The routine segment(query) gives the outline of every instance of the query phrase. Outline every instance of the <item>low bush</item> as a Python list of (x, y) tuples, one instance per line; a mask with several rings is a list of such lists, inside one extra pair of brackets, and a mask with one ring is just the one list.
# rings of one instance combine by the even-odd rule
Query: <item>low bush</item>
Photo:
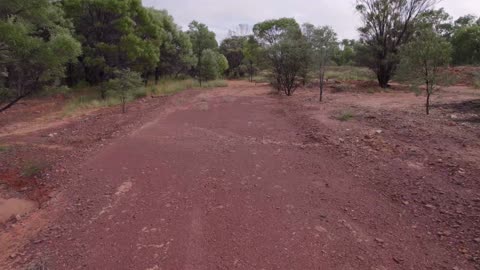
[(348, 112), (344, 112), (342, 113), (336, 117), (336, 119), (343, 122), (348, 121), (354, 118), (354, 115), (352, 113)]
[(47, 166), (45, 163), (38, 161), (28, 161), (22, 166), (21, 171), (21, 175), (24, 177), (30, 178), (32, 177), (39, 176), (43, 170), (45, 170)]

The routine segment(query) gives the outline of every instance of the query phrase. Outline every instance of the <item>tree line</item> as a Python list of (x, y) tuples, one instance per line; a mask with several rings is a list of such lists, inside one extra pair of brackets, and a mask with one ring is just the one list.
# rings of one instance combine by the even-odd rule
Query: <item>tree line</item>
[(197, 77), (200, 81), (219, 78), (228, 67), (228, 61), (219, 52), (215, 34), (204, 24), (194, 21), (184, 33), (167, 11), (143, 7), (141, 0), (5, 0), (0, 2), (0, 111), (6, 110), (18, 101), (47, 87), (62, 85), (73, 86), (81, 82), (97, 85), (102, 98), (118, 94), (113, 86), (118, 78), (129, 78), (132, 87), (138, 85), (139, 81), (146, 84), (151, 77), (156, 81), (165, 76), (177, 77), (183, 74)]
[[(230, 78), (248, 77), (251, 81), (260, 70), (268, 71), (272, 85), (287, 95), (292, 95), (298, 87), (307, 83), (313, 74), (319, 79), (319, 99), (322, 100), (326, 68), (332, 65), (356, 65), (369, 67), (376, 74), (379, 85), (386, 88), (393, 77), (417, 68), (406, 68), (413, 63), (427, 63), (432, 70), (423, 70), (410, 76), (421, 74), (438, 74), (439, 67), (452, 63), (456, 65), (480, 65), (480, 19), (472, 15), (463, 16), (455, 20), (442, 9), (435, 9), (436, 0), (356, 0), (356, 9), (362, 20), (359, 40), (339, 40), (334, 30), (328, 26), (317, 26), (307, 23), (301, 25), (292, 18), (284, 18), (269, 20), (255, 24), (250, 35), (243, 24), (240, 36), (234, 34), (218, 44), (215, 34), (204, 24), (194, 20), (184, 32), (166, 11), (143, 7), (140, 0), (5, 0), (0, 2), (0, 111), (7, 109), (18, 101), (47, 87), (65, 85), (72, 87), (83, 82), (98, 86), (99, 95), (104, 99), (109, 95), (125, 96), (125, 87), (133, 87), (166, 77), (192, 76), (200, 82), (226, 76)], [(415, 54), (415, 45), (434, 50)], [(436, 42), (441, 47), (425, 46), (425, 41)], [(119, 86), (121, 78), (130, 81), (123, 86)], [(442, 59), (435, 62), (431, 58)]]

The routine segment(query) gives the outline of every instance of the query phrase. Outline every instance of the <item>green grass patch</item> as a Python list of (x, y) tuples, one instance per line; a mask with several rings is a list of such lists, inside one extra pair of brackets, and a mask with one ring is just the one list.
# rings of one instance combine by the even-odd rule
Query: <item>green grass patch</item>
[(188, 89), (197, 88), (208, 88), (225, 87), (229, 84), (224, 80), (215, 80), (202, 82), (202, 86), (197, 80), (192, 79), (176, 80), (169, 79), (165, 79), (158, 82), (158, 84), (148, 87), (151, 93), (155, 95), (161, 95), (159, 96), (167, 95), (171, 95)]
[(365, 67), (347, 66), (331, 66), (327, 68), (325, 75), (328, 80), (349, 81), (368, 81), (375, 80), (375, 74), (369, 69)]
[[(171, 95), (184, 90), (194, 88), (206, 88), (225, 87), (229, 84), (224, 80), (215, 80), (203, 82), (201, 86), (200, 86), (199, 82), (193, 79), (176, 80), (170, 79), (165, 79), (156, 84), (150, 82), (148, 86), (140, 88), (129, 95), (128, 102), (151, 95), (162, 96), (167, 95)], [(78, 111), (117, 106), (123, 104), (120, 98), (116, 96), (108, 95), (106, 99), (101, 99), (100, 94), (100, 86), (94, 87), (75, 87), (73, 96), (63, 109), (63, 116), (69, 116)]]
[(21, 169), (21, 175), (24, 177), (30, 178), (32, 177), (39, 176), (42, 172), (44, 170), (48, 167), (47, 166), (45, 163), (37, 161), (29, 161), (24, 164), (23, 165)]
[(0, 145), (0, 153), (7, 152), (10, 150), (10, 146), (4, 145)]
[(472, 83), (474, 88), (476, 89), (480, 89), (480, 72), (474, 72), (472, 75)]
[(354, 115), (352, 113), (348, 112), (344, 112), (342, 113), (335, 118), (338, 120), (344, 122), (348, 121), (354, 118)]
[(96, 97), (86, 96), (80, 96), (74, 98), (67, 103), (63, 110), (63, 115), (68, 116), (73, 114), (79, 110), (85, 110), (106, 107), (115, 106), (121, 104), (121, 100), (116, 97), (111, 97), (104, 99), (105, 100)]

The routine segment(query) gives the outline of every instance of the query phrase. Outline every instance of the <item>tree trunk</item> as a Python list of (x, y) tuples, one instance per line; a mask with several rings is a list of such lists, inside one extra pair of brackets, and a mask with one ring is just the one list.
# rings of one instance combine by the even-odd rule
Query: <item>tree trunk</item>
[(319, 85), (320, 91), (319, 102), (322, 102), (323, 100), (324, 81), (325, 77), (325, 72), (324, 68), (321, 68), (320, 75), (320, 81)]
[(426, 106), (426, 114), (429, 115), (430, 113), (430, 100), (431, 92), (429, 88), (430, 87), (428, 82), (426, 83), (427, 91), (426, 89), (427, 93)]
[(145, 72), (144, 75), (144, 87), (147, 87), (148, 85), (148, 81), (150, 73), (151, 72)]
[(19, 96), (0, 109), (0, 113), (4, 111), (5, 111), (11, 107), (15, 104), (22, 99), (26, 97), (32, 93), (32, 91), (30, 91), (24, 94)]
[(391, 69), (386, 65), (388, 64), (381, 64), (378, 69), (376, 73), (379, 84), (379, 86), (385, 89), (388, 88), (388, 84), (390, 80), (391, 74)]
[(160, 69), (157, 67), (156, 66), (155, 73), (155, 85), (157, 85), (159, 80), (160, 74)]
[(320, 78), (320, 89), (319, 102), (322, 102), (323, 100), (323, 91), (324, 85), (322, 84), (324, 84), (323, 80), (324, 80), (322, 76)]

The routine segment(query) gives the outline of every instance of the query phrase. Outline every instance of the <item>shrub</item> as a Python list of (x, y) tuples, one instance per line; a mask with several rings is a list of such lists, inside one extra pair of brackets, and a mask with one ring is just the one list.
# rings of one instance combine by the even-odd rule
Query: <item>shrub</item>
[(343, 112), (343, 113), (338, 116), (337, 115), (337, 120), (344, 122), (347, 121), (351, 120), (354, 116), (352, 113), (348, 112)]
[(29, 178), (37, 176), (39, 176), (42, 171), (47, 167), (45, 163), (37, 161), (29, 161), (23, 165), (21, 170), (21, 174), (23, 177), (27, 177)]

